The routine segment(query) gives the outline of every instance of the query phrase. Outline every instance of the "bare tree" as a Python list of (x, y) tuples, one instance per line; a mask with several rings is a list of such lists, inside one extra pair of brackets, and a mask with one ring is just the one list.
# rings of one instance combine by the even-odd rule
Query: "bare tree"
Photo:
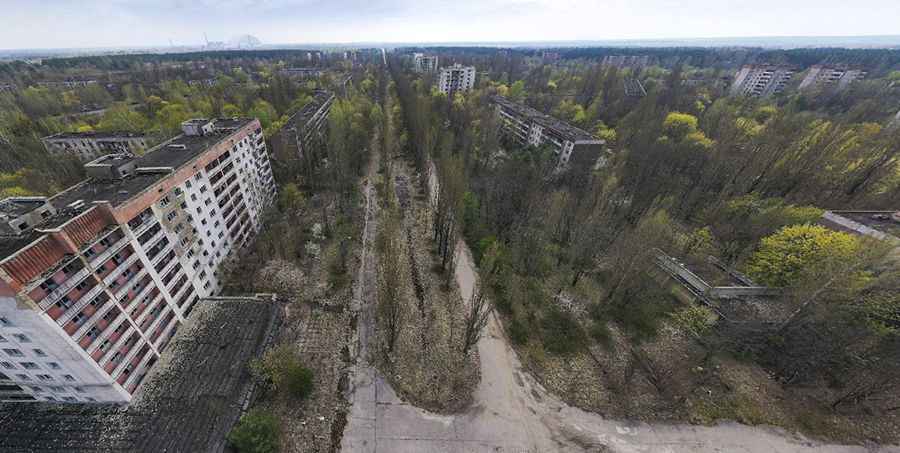
[(393, 351), (403, 323), (402, 278), (401, 254), (399, 240), (399, 220), (391, 211), (387, 217), (379, 239), (379, 246), (381, 254), (379, 262), (379, 268), (378, 315), (386, 336), (385, 354), (389, 354)]
[(464, 355), (467, 355), (471, 348), (477, 343), (484, 328), (487, 323), (491, 310), (491, 308), (484, 294), (477, 285), (473, 289), (468, 306), (468, 310), (465, 315), (465, 325), (464, 342), (462, 351)]

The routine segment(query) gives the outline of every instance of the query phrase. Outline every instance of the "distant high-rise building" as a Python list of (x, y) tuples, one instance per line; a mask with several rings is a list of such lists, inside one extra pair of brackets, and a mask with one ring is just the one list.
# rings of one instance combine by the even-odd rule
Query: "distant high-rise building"
[(254, 119), (189, 120), (182, 125), (184, 133), (138, 157), (125, 154), (105, 155), (84, 166), (90, 178), (51, 197), (17, 197), (0, 200), (0, 401), (128, 402), (173, 335), (200, 298), (216, 295), (222, 288), (222, 264), (260, 230), (263, 210), (273, 202), (276, 192), (260, 122)]
[(800, 91), (823, 86), (833, 86), (838, 90), (843, 90), (850, 84), (855, 81), (864, 79), (867, 74), (866, 71), (858, 69), (850, 69), (846, 67), (815, 65), (810, 68), (806, 76), (799, 86)]
[(454, 66), (442, 68), (440, 73), (439, 86), (440, 92), (449, 95), (456, 92), (464, 91), (468, 91), (474, 88), (476, 73), (474, 66), (463, 66), (459, 64), (452, 65)]
[(754, 97), (764, 97), (769, 96), (783, 92), (787, 84), (794, 75), (794, 70), (787, 67), (768, 65), (746, 65), (737, 74), (730, 91), (734, 95), (742, 95)]
[(437, 71), (439, 59), (438, 56), (428, 56), (421, 53), (415, 53), (414, 56), (414, 68), (415, 72), (420, 73), (432, 73)]
[(135, 154), (142, 154), (147, 148), (147, 137), (142, 134), (123, 132), (94, 132), (72, 133), (65, 132), (42, 138), (42, 142), (50, 154), (75, 156), (84, 161), (89, 161), (106, 154), (122, 153)]

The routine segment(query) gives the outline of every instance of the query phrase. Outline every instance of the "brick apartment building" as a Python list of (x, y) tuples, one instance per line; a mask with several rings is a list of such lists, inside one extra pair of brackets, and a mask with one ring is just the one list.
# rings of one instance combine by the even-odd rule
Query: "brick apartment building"
[(276, 190), (260, 125), (256, 119), (191, 120), (183, 124), (184, 133), (137, 157), (123, 154), (103, 156), (86, 165), (88, 179), (52, 197), (8, 198), (0, 202), (0, 401), (127, 402), (198, 300), (221, 291), (221, 264), (260, 230), (261, 212), (274, 201)]
[(86, 132), (80, 133), (64, 132), (45, 137), (41, 141), (48, 152), (57, 155), (73, 155), (84, 161), (89, 161), (104, 155), (118, 153), (143, 154), (147, 147), (147, 137), (142, 134), (123, 132)]

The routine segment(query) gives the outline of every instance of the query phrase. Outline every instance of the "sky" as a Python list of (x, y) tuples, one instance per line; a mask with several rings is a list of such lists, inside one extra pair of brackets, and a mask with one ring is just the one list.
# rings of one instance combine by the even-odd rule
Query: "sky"
[(465, 0), (448, 1), (438, 0), (0, 0), (0, 48), (9, 49), (157, 46), (164, 45), (201, 45), (206, 34), (210, 41), (223, 41), (249, 33), (267, 44), (386, 42), (485, 42), (662, 39), (784, 36), (900, 35), (900, 0)]

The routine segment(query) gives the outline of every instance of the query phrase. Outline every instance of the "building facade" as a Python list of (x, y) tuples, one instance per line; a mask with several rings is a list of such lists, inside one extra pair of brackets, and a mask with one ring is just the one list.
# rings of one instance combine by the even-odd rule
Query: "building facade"
[(414, 70), (418, 73), (433, 73), (438, 70), (439, 60), (438, 56), (428, 56), (421, 53), (415, 53), (413, 57), (414, 63)]
[(781, 93), (792, 78), (794, 74), (794, 70), (790, 68), (786, 67), (767, 65), (759, 65), (755, 66), (749, 65), (743, 67), (736, 75), (730, 91), (732, 95), (741, 95), (753, 97), (765, 97)]
[(585, 131), (522, 104), (515, 103), (501, 96), (493, 96), (492, 101), (496, 107), (500, 122), (502, 135), (522, 146), (550, 146), (558, 157), (558, 167), (562, 168), (577, 162), (577, 166), (591, 167), (595, 164), (602, 154), (605, 142)]
[(104, 156), (86, 165), (88, 179), (50, 198), (5, 199), (0, 204), (3, 221), (0, 232), (0, 401), (128, 402), (181, 324), (199, 300), (221, 291), (222, 264), (260, 230), (262, 213), (274, 200), (276, 190), (258, 119), (224, 119), (220, 120), (191, 120), (182, 125), (185, 133), (158, 146), (139, 158), (125, 154)]
[(840, 91), (845, 89), (853, 82), (864, 79), (867, 74), (866, 71), (858, 69), (850, 69), (847, 67), (835, 67), (831, 66), (815, 65), (810, 68), (799, 87), (800, 91), (811, 89), (818, 87), (832, 86)]
[[(318, 149), (324, 147), (329, 116), (331, 108), (335, 100), (335, 96), (332, 92), (325, 90), (317, 90), (314, 94), (313, 100), (307, 104), (288, 119), (284, 126), (272, 138), (273, 153), (280, 159), (289, 159), (302, 158), (306, 156), (315, 155)], [(350, 79), (346, 79), (348, 83)]]
[(476, 73), (475, 68), (471, 66), (463, 66), (459, 64), (452, 65), (454, 66), (442, 68), (440, 73), (439, 86), (440, 92), (449, 95), (456, 92), (463, 92), (468, 91), (474, 88)]
[(52, 154), (59, 155), (69, 155), (77, 157), (83, 161), (89, 161), (106, 154), (115, 154), (124, 153), (140, 155), (147, 149), (147, 136), (140, 134), (123, 132), (115, 133), (94, 132), (74, 133), (65, 132), (42, 138), (42, 142), (46, 150)]

